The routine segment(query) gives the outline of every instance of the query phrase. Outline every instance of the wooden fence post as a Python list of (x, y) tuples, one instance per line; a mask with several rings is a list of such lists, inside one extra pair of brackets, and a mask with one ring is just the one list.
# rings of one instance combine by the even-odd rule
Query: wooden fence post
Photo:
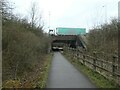
[(76, 55), (75, 54), (76, 57), (76, 61), (77, 59), (77, 47), (76, 49), (76, 53), (75, 51)]
[(112, 64), (112, 73), (114, 77), (115, 75), (116, 65), (115, 64), (116, 56), (114, 54)]
[(77, 48), (77, 61), (79, 58), (79, 50)]
[(85, 55), (83, 53), (83, 65), (85, 65)]
[(97, 60), (96, 52), (93, 52), (94, 57), (93, 60), (93, 70), (96, 71), (96, 58)]
[[(117, 71), (115, 70), (119, 70), (117, 67), (116, 62), (117, 60), (117, 56), (115, 55), (113, 56), (112, 69), (112, 74), (115, 82), (119, 83), (120, 76), (119, 78), (116, 74)], [(118, 63), (118, 62), (117, 61), (117, 63)], [(119, 74), (119, 73), (118, 72), (118, 74)]]
[(72, 59), (74, 59), (74, 49), (72, 47)]
[(73, 53), (74, 55), (74, 59), (76, 59), (76, 49), (74, 47), (74, 52)]

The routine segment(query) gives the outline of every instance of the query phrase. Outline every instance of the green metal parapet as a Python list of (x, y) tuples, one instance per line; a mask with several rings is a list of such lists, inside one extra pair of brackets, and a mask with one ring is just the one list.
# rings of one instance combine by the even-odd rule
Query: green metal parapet
[(59, 27), (57, 28), (56, 29), (57, 35), (82, 35), (86, 34), (86, 28), (67, 28)]

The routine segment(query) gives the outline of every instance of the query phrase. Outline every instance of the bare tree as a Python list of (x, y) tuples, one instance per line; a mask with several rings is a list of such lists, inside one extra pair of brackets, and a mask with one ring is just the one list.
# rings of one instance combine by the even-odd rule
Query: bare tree
[(2, 0), (1, 2), (0, 0), (0, 12), (2, 15), (2, 19), (5, 19), (3, 20), (8, 19), (12, 19), (13, 17), (13, 16), (12, 12), (14, 8), (13, 9), (13, 4), (15, 3), (11, 3), (6, 0)]
[(37, 6), (35, 2), (33, 2), (31, 8), (30, 17), (31, 15), (31, 24), (33, 28), (36, 24), (37, 18), (38, 20), (37, 15)]
[(34, 27), (35, 26), (39, 28), (43, 28), (44, 24), (43, 24), (41, 12), (38, 11), (39, 8), (38, 7), (36, 2), (33, 2), (31, 5), (30, 15), (31, 21), (31, 26)]

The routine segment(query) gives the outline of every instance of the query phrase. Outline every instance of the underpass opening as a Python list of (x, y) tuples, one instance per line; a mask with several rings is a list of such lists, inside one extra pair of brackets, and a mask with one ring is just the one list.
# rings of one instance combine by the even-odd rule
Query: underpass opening
[(52, 42), (52, 46), (51, 44), (52, 48), (52, 51), (63, 51), (64, 43), (60, 42), (57, 42), (56, 41)]
[(74, 40), (56, 40), (51, 43), (51, 47), (52, 51), (64, 51), (64, 46), (67, 45), (67, 46), (72, 48), (76, 48), (76, 41)]

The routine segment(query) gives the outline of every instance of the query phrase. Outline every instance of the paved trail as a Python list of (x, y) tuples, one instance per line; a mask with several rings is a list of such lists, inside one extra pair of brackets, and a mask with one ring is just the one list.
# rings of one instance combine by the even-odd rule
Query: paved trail
[(86, 77), (74, 67), (71, 63), (67, 61), (61, 53), (57, 52), (55, 52), (54, 55), (51, 67), (49, 74), (48, 80), (46, 88), (95, 88), (95, 84), (94, 86), (87, 77)]

